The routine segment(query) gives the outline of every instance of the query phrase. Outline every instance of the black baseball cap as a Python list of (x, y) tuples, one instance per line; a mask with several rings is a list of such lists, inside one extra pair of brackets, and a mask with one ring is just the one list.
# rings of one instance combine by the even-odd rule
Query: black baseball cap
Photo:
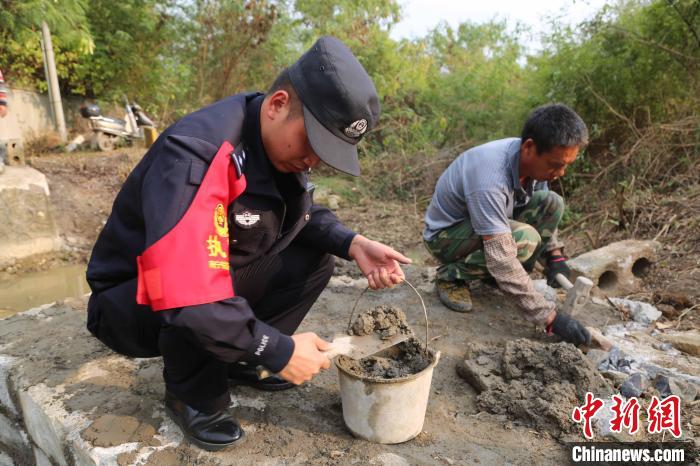
[(336, 169), (354, 176), (359, 176), (360, 170), (356, 146), (366, 132), (375, 127), (379, 117), (380, 109), (379, 98), (372, 80), (348, 47), (335, 37), (325, 36), (319, 39), (300, 59), (288, 68), (290, 80), (303, 105), (304, 122), (310, 144), (314, 151), (323, 162)]

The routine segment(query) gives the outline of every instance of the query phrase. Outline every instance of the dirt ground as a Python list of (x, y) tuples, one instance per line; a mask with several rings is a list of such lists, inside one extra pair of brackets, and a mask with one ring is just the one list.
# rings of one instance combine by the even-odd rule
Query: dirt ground
[[(474, 295), (475, 312), (464, 314), (451, 312), (441, 305), (431, 287), (425, 267), (408, 267), (408, 279), (421, 285), (430, 317), (430, 346), (443, 354), (434, 377), (424, 432), (407, 444), (385, 447), (355, 440), (344, 429), (337, 389), (337, 378), (333, 371), (322, 374), (317, 380), (289, 393), (267, 394), (244, 388), (236, 390), (243, 396), (235, 411), (244, 425), (248, 427), (250, 437), (236, 452), (235, 457), (268, 457), (270, 461), (303, 459), (318, 464), (359, 463), (391, 464), (391, 454), (399, 455), (410, 463), (462, 464), (466, 463), (561, 464), (565, 459), (564, 437), (481, 409), (474, 388), (456, 376), (456, 368), (463, 359), (468, 343), (502, 348), (506, 342), (521, 338), (543, 341), (545, 337), (540, 330), (526, 323), (501, 294), (489, 288)], [(19, 261), (12, 272), (0, 271), (0, 280), (11, 280), (16, 273), (49, 268), (61, 263), (85, 263), (92, 245), (110, 211), (113, 198), (133, 166), (141, 157), (143, 149), (122, 149), (110, 154), (87, 153), (48, 155), (31, 158), (30, 164), (48, 176), (56, 221), (67, 246), (65, 253)], [(423, 210), (411, 203), (365, 199), (353, 203), (341, 201), (336, 213), (345, 223), (366, 236), (386, 243), (405, 253), (421, 266), (434, 265), (420, 242)], [(700, 305), (700, 257), (678, 257), (678, 251), (665, 250), (653, 273), (648, 276), (642, 290), (632, 297), (666, 305), (662, 323), (673, 323), (678, 330), (698, 329)], [(363, 288), (345, 286), (325, 291), (299, 331), (314, 330), (324, 337), (332, 337), (349, 313), (348, 306)], [(416, 303), (404, 309), (414, 327), (421, 328), (422, 311), (407, 286), (392, 291), (366, 294), (367, 305)], [(185, 447), (158, 452), (159, 464), (174, 464), (185, 460), (197, 464), (224, 464), (219, 457), (204, 454), (198, 456)], [(585, 323), (599, 327), (620, 322), (620, 315), (603, 305), (581, 318)], [(587, 242), (577, 233), (563, 236), (569, 245), (569, 253), (583, 252)], [(359, 278), (359, 272), (353, 264), (339, 260), (336, 274)], [(674, 268), (681, 260), (685, 275), (674, 278)], [(99, 424), (88, 435), (99, 436)], [(143, 414), (125, 413), (138, 417)]]
[[(548, 364), (539, 383), (567, 378), (558, 374), (557, 361), (544, 359), (538, 345), (553, 340), (531, 325), (524, 324), (517, 312), (494, 293), (479, 293), (474, 296), (476, 311), (464, 315), (447, 310), (427, 288), (431, 285), (425, 267), (407, 267), (407, 278), (423, 292), (430, 319), (429, 349), (442, 353), (434, 372), (424, 429), (415, 439), (399, 445), (379, 445), (356, 439), (344, 427), (337, 375), (334, 368), (296, 389), (278, 393), (260, 392), (247, 387), (232, 387), (232, 411), (247, 432), (246, 440), (234, 449), (209, 454), (183, 443), (176, 427), (162, 414), (161, 359), (132, 360), (119, 357), (87, 334), (84, 325), (85, 301), (72, 300), (41, 312), (43, 317), (19, 314), (4, 321), (0, 329), (0, 340), (12, 336), (13, 344), (2, 352), (23, 359), (23, 379), (28, 385), (44, 384), (49, 390), (56, 389), (67, 413), (85, 413), (93, 423), (80, 432), (81, 437), (96, 447), (107, 447), (126, 442), (139, 442), (140, 448), (161, 447), (144, 464), (161, 465), (189, 464), (202, 465), (249, 464), (263, 462), (270, 464), (531, 464), (559, 465), (567, 462), (566, 440), (581, 440), (580, 432), (566, 425), (563, 417), (577, 401), (569, 399), (551, 405), (547, 417), (558, 416), (564, 427), (559, 431), (508, 412), (509, 402), (499, 403), (494, 391), (486, 401), (490, 409), (482, 409), (483, 402), (475, 389), (455, 374), (468, 346), (503, 348), (516, 355), (510, 359), (527, 374), (538, 369), (523, 367), (519, 361), (543, 361)], [(344, 329), (352, 305), (364, 287), (342, 284), (335, 278), (314, 306), (299, 331), (313, 331), (328, 339)], [(388, 305), (397, 306), (405, 311), (409, 325), (423, 338), (423, 312), (413, 291), (405, 285), (390, 291), (365, 293), (359, 309)], [(587, 324), (618, 319), (609, 308), (598, 306), (583, 318)], [(121, 453), (118, 464), (134, 464), (136, 453)], [(693, 439), (696, 428), (689, 424), (683, 428), (686, 436)], [(700, 414), (700, 405), (692, 412), (684, 412), (684, 420)], [(564, 352), (568, 358), (579, 351), (567, 346)], [(521, 358), (518, 347), (530, 354)], [(553, 413), (566, 404), (564, 412)], [(528, 392), (520, 397), (527, 403)]]

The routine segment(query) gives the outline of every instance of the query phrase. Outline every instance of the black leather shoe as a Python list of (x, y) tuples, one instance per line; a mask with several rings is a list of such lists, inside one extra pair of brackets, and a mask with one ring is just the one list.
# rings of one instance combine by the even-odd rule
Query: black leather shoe
[(243, 439), (245, 433), (234, 418), (224, 410), (209, 414), (194, 409), (178, 399), (172, 394), (166, 391), (165, 400), (165, 411), (181, 429), (188, 440), (195, 445), (207, 451), (217, 451), (226, 448)]
[(246, 385), (264, 391), (278, 391), (290, 389), (297, 386), (275, 375), (263, 379), (259, 379), (255, 367), (239, 364), (229, 364), (228, 375), (230, 383), (234, 385)]

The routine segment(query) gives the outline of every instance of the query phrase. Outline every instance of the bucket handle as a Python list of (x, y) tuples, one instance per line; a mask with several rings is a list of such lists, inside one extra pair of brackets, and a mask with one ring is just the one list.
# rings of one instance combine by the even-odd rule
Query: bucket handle
[[(425, 324), (425, 347), (426, 353), (430, 351), (428, 349), (429, 341), (429, 323), (427, 311), (424, 301), (421, 295), (415, 287), (404, 277), (403, 283), (407, 284), (417, 295), (421, 303), (424, 314)], [(369, 286), (363, 290), (357, 298), (355, 302), (348, 322), (347, 329), (348, 333), (350, 330), (352, 325), (354, 314), (362, 296), (370, 289)]]

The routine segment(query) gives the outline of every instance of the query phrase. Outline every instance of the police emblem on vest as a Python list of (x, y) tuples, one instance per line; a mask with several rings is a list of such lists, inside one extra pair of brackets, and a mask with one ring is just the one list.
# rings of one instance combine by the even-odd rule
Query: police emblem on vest
[(236, 223), (240, 226), (245, 227), (250, 227), (256, 225), (260, 220), (260, 215), (251, 213), (250, 211), (244, 211), (238, 214), (235, 214), (234, 218)]

